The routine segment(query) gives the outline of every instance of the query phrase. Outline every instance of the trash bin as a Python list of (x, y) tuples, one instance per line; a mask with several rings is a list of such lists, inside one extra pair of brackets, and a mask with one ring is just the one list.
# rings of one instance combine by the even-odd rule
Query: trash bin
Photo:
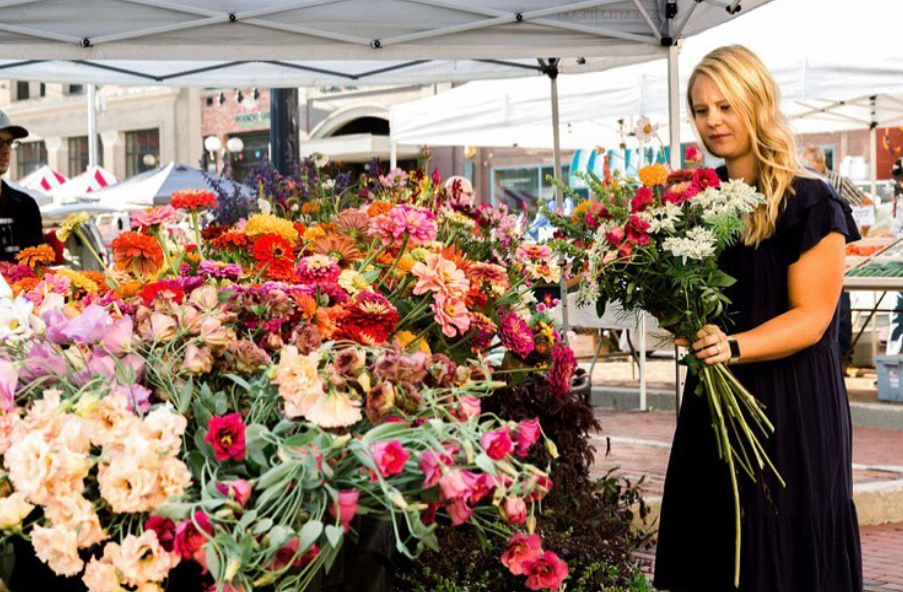
[(892, 355), (890, 356), (876, 356), (875, 360), (878, 380), (878, 399), (884, 401), (903, 402), (903, 367), (903, 355)]

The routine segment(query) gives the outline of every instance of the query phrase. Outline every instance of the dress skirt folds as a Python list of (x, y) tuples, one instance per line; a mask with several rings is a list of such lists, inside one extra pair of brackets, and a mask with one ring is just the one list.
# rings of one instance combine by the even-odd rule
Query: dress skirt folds
[[(818, 344), (778, 361), (739, 365), (731, 368), (747, 389), (763, 403), (776, 431), (763, 445), (786, 483), (784, 488), (772, 476), (753, 484), (742, 472), (739, 478), (742, 515), (740, 591), (745, 592), (861, 592), (863, 586), (858, 521), (852, 497), (852, 427), (838, 344), (838, 311)], [(698, 382), (689, 376), (668, 467), (661, 514), (654, 584), (658, 589), (685, 592), (721, 592), (734, 590), (734, 509), (728, 470), (718, 456), (707, 403), (694, 392)], [(849, 242), (860, 238), (849, 208), (829, 185), (817, 178), (796, 178), (794, 195), (788, 197), (773, 236), (756, 248), (737, 244), (722, 255), (722, 269), (739, 281), (727, 291), (732, 303), (724, 328), (729, 334), (749, 330), (788, 311), (788, 268), (831, 232), (842, 233)]]

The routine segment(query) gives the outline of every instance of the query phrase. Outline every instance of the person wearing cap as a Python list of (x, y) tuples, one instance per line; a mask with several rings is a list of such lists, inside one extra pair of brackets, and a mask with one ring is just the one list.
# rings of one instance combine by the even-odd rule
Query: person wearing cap
[[(40, 210), (34, 198), (12, 187), (3, 179), (0, 183), (0, 261), (14, 262), (17, 254), (23, 249), (44, 243)], [(0, 111), (0, 175), (4, 175), (8, 172), (13, 151), (17, 148), (19, 140), (28, 136), (28, 132), (24, 127), (13, 124), (5, 112)]]

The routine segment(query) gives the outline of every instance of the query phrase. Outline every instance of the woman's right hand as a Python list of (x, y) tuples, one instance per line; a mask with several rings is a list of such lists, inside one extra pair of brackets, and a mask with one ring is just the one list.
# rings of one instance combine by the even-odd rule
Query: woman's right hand
[(687, 338), (679, 337), (674, 339), (674, 344), (679, 347), (688, 347), (692, 344), (690, 342)]

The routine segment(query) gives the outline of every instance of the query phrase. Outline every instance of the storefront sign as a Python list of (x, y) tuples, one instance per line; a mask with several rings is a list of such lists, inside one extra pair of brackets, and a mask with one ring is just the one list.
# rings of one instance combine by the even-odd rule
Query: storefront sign
[(243, 128), (249, 128), (265, 126), (269, 126), (270, 122), (270, 111), (265, 112), (259, 112), (243, 113), (235, 115), (235, 123)]

